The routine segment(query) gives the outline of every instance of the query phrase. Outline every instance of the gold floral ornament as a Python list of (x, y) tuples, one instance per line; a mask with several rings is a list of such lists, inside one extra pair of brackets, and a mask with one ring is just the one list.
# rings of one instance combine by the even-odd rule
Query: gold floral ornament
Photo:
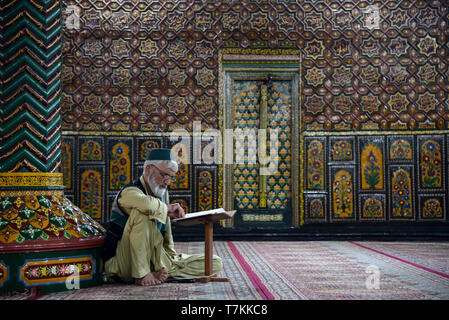
[(343, 10), (339, 10), (341, 11), (334, 12), (333, 16), (332, 23), (335, 28), (339, 30), (343, 30), (351, 28), (352, 18), (351, 14), (349, 11)]
[(83, 47), (85, 55), (92, 57), (97, 57), (95, 56), (101, 55), (101, 51), (102, 47), (100, 39), (90, 38), (84, 42)]
[(362, 213), (362, 218), (372, 218), (370, 219), (379, 218), (383, 218), (384, 214), (383, 204), (382, 201), (374, 197), (368, 197), (363, 200)]
[(323, 56), (324, 54), (324, 46), (322, 41), (315, 39), (311, 40), (313, 41), (308, 41), (306, 45), (304, 50), (305, 50), (307, 57), (314, 59), (316, 59)]
[(409, 75), (408, 71), (407, 71), (406, 67), (398, 65), (397, 65), (390, 67), (390, 71), (388, 75), (390, 79), (390, 81), (396, 83), (396, 84), (400, 84), (406, 81)]
[(157, 98), (148, 94), (142, 98), (140, 104), (139, 103), (140, 109), (141, 111), (147, 114), (150, 114), (154, 112), (157, 112), (159, 105)]
[(195, 23), (195, 27), (198, 29), (203, 31), (210, 30), (212, 27), (213, 20), (210, 13), (206, 12), (203, 12), (196, 14), (194, 21)]
[(392, 27), (395, 27), (399, 29), (405, 26), (409, 26), (409, 20), (410, 18), (406, 10), (403, 10), (399, 8), (391, 12), (389, 19)]
[(87, 85), (92, 86), (100, 85), (103, 78), (103, 76), (101, 72), (101, 68), (98, 68), (92, 65), (93, 66), (90, 66), (83, 72), (81, 76), (81, 80)]
[(268, 28), (268, 24), (269, 22), (268, 18), (268, 14), (263, 12), (257, 12), (253, 14), (252, 14), (250, 19), (249, 22), (252, 28), (253, 28), (258, 31), (261, 31)]
[(304, 104), (306, 108), (306, 111), (315, 115), (319, 114), (324, 111), (325, 103), (324, 98), (319, 96), (315, 94), (314, 95), (306, 97)]
[(168, 78), (169, 83), (177, 88), (185, 84), (185, 80), (187, 79), (187, 74), (181, 69), (177, 66), (176, 67), (170, 70), (167, 78)]
[(129, 112), (130, 104), (129, 98), (122, 95), (118, 95), (120, 96), (113, 97), (112, 100), (111, 104), (113, 111), (120, 114), (121, 115)]
[(420, 53), (425, 55), (427, 56), (436, 55), (437, 45), (436, 39), (432, 37), (429, 35), (427, 35), (427, 36), (421, 39), (420, 40), (418, 46), (419, 50), (420, 48)]
[(96, 141), (90, 139), (86, 141), (81, 145), (80, 160), (91, 161), (97, 161), (102, 160), (102, 152), (100, 143)]
[(408, 141), (400, 138), (395, 140), (394, 141), (391, 145), (390, 149), (389, 156), (391, 160), (412, 160), (413, 158), (412, 144)]
[(351, 69), (343, 66), (338, 67), (340, 68), (335, 68), (335, 70), (332, 76), (333, 79), (335, 84), (339, 86), (343, 86), (350, 85), (352, 81), (352, 73)]
[(371, 114), (379, 111), (379, 106), (380, 108), (381, 103), (378, 98), (378, 97), (370, 93), (370, 94), (367, 95), (362, 97), (361, 100), (360, 104), (364, 112), (369, 113)]
[(391, 54), (396, 56), (399, 57), (407, 53), (409, 46), (406, 39), (405, 39), (401, 37), (398, 37), (394, 39), (390, 39), (390, 42), (388, 46), (389, 49)]
[(204, 59), (213, 58), (214, 48), (211, 42), (206, 40), (201, 40), (203, 41), (198, 42), (195, 47), (195, 51), (198, 57)]
[(214, 107), (213, 98), (205, 95), (201, 95), (203, 96), (198, 97), (196, 101), (195, 102), (195, 106), (200, 114), (206, 114), (210, 113), (214, 111)]
[(398, 93), (395, 94), (391, 96), (388, 102), (388, 106), (390, 107), (391, 111), (396, 111), (394, 112), (400, 113), (406, 111), (409, 104), (407, 100), (406, 96), (398, 92)]
[(101, 26), (101, 20), (102, 22), (101, 12), (98, 11), (93, 8), (84, 12), (83, 18), (85, 22), (86, 27), (93, 28), (91, 29), (100, 28)]
[(12, 207), (4, 211), (2, 211), (2, 218), (6, 220), (11, 221), (15, 219), (19, 214), (18, 210), (16, 208)]
[(413, 216), (413, 204), (414, 200), (410, 173), (404, 169), (399, 169), (394, 171), (393, 176), (391, 183), (392, 187), (391, 195), (391, 199), (395, 199), (392, 202), (392, 211), (391, 216), (392, 218), (411, 217)]
[(308, 30), (315, 31), (319, 29), (322, 29), (324, 24), (324, 19), (321, 13), (315, 12), (317, 11), (313, 11), (306, 14), (304, 20), (305, 29)]
[(440, 200), (436, 198), (432, 198), (425, 201), (422, 209), (423, 213), (422, 214), (422, 218), (443, 218), (443, 209)]
[(363, 83), (368, 84), (366, 85), (371, 86), (378, 83), (379, 81), (380, 75), (379, 68), (371, 65), (368, 66), (361, 69), (360, 78), (361, 78)]
[(100, 112), (102, 104), (101, 102), (101, 98), (95, 94), (91, 93), (90, 95), (84, 97), (84, 99), (80, 106), (82, 106), (84, 111), (90, 114), (94, 115)]
[(112, 77), (112, 81), (114, 85), (123, 86), (129, 84), (129, 83), (131, 76), (130, 72), (129, 70), (122, 67), (120, 67), (118, 68), (113, 70)]
[(37, 229), (41, 229), (42, 230), (46, 228), (49, 224), (49, 219), (45, 216), (36, 214), (34, 217), (29, 220), (30, 224)]
[(180, 96), (176, 96), (174, 97), (170, 97), (168, 100), (167, 106), (169, 111), (172, 113), (176, 115), (180, 115), (184, 113), (187, 106), (185, 99)]
[(431, 83), (436, 81), (437, 72), (436, 71), (436, 67), (432, 65), (426, 64), (424, 65), (419, 67), (419, 70), (417, 74), (420, 81), (421, 82), (426, 84)]
[(323, 84), (325, 77), (323, 70), (316, 67), (314, 67), (312, 68), (307, 70), (305, 77), (307, 84), (308, 84), (315, 87)]
[(112, 29), (119, 30), (121, 30), (129, 27), (130, 13), (122, 10), (122, 11), (117, 12), (113, 12), (110, 20)]
[(294, 30), (295, 24), (296, 22), (292, 14), (285, 12), (284, 12), (280, 14), (277, 20), (278, 25), (280, 30), (287, 33), (292, 30)]
[(361, 185), (362, 189), (371, 190), (379, 189), (383, 189), (383, 155), (381, 150), (381, 146), (375, 143), (369, 143), (364, 146), (362, 151), (360, 160), (361, 164)]
[(19, 235), (19, 232), (9, 226), (8, 226), (2, 230), (0, 230), (0, 243), (10, 243), (16, 240)]
[(364, 27), (370, 30), (376, 29), (380, 28), (380, 22), (381, 18), (380, 14), (380, 10), (377, 6), (373, 5), (371, 5), (362, 11), (362, 15), (361, 20), (363, 27)]
[(379, 55), (380, 47), (380, 43), (378, 39), (369, 38), (371, 39), (366, 39), (362, 41), (362, 43), (360, 47), (361, 53), (366, 56), (371, 57)]
[(140, 20), (140, 26), (144, 29), (152, 30), (153, 29), (157, 29), (159, 25), (160, 21), (160, 18), (158, 17), (158, 13), (149, 10), (142, 13), (139, 22)]
[(120, 59), (122, 59), (128, 56), (129, 54), (130, 49), (127, 42), (126, 41), (122, 39), (117, 39), (119, 40), (113, 40), (110, 48), (112, 55)]
[(142, 56), (144, 56), (151, 59), (158, 56), (159, 49), (156, 42), (149, 39), (146, 40), (141, 42), (141, 44), (139, 48), (140, 53), (141, 51)]
[(150, 140), (148, 141), (144, 141), (141, 145), (140, 147), (139, 158), (140, 161), (145, 161), (147, 158), (148, 154), (150, 150), (156, 148), (160, 148), (161, 146), (159, 141), (156, 141)]
[(351, 98), (350, 97), (345, 95), (346, 94), (341, 94), (341, 95), (334, 97), (333, 106), (335, 111), (343, 115), (346, 113), (347, 113), (351, 112), (352, 102)]
[(169, 14), (168, 15), (166, 21), (167, 27), (172, 30), (177, 31), (181, 30), (184, 26), (185, 22), (185, 18), (183, 14), (178, 12), (173, 12)]
[(353, 183), (353, 178), (351, 173), (345, 170), (340, 170), (334, 175), (334, 180), (332, 184), (332, 192), (333, 212), (335, 218), (350, 218), (354, 217), (354, 206)]
[(227, 29), (231, 31), (232, 31), (239, 28), (240, 26), (240, 21), (241, 21), (240, 17), (238, 13), (231, 11), (227, 11), (229, 12), (224, 13), (221, 20), (222, 22), (223, 28)]
[(425, 112), (434, 111), (435, 111), (438, 101), (436, 97), (432, 94), (428, 92), (424, 92), (426, 93), (419, 95), (419, 97), (417, 101), (418, 109)]
[(197, 82), (198, 85), (205, 88), (209, 86), (213, 85), (213, 81), (215, 80), (215, 77), (213, 73), (213, 70), (203, 67), (204, 68), (198, 70), (196, 75), (195, 78)]
[(349, 40), (343, 39), (339, 39), (335, 41), (333, 48), (334, 54), (342, 58), (348, 55), (352, 55), (351, 54), (353, 48), (352, 45)]
[(101, 175), (98, 171), (94, 170), (87, 170), (82, 173), (81, 178), (81, 183), (80, 209), (84, 212), (88, 214), (93, 218), (101, 219), (102, 205), (102, 188)]
[(177, 60), (186, 56), (187, 49), (184, 42), (180, 40), (175, 40), (168, 45), (167, 50), (169, 56)]
[(323, 218), (325, 217), (324, 210), (324, 206), (325, 206), (322, 199), (312, 199), (309, 204), (309, 218)]

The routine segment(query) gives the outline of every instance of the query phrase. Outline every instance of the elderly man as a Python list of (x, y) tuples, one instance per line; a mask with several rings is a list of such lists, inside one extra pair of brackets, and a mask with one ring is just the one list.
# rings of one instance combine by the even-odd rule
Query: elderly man
[[(179, 278), (204, 276), (204, 254), (189, 255), (176, 253), (173, 242), (170, 219), (181, 217), (185, 215), (184, 211), (178, 203), (169, 204), (168, 193), (167, 189), (171, 181), (174, 181), (178, 167), (174, 153), (169, 149), (151, 149), (150, 151), (142, 175), (139, 179), (124, 187), (115, 197), (105, 239), (103, 255), (105, 272), (107, 281), (118, 277), (123, 281), (133, 281), (137, 284), (144, 286), (155, 285), (165, 282), (168, 277)], [(220, 273), (222, 266), (222, 262), (218, 256), (213, 256), (213, 273)]]

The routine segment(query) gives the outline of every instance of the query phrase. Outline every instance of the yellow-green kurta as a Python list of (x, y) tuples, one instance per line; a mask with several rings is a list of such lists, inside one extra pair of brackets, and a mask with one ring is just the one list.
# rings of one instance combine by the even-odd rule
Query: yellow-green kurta
[[(122, 237), (117, 246), (116, 255), (105, 262), (105, 270), (108, 277), (116, 275), (125, 281), (130, 281), (134, 278), (141, 278), (152, 272), (165, 268), (172, 277), (180, 278), (204, 276), (204, 254), (177, 254), (174, 248), (170, 219), (167, 214), (167, 205), (157, 198), (149, 195), (148, 189), (145, 195), (138, 187), (128, 187), (123, 190), (118, 200), (120, 205), (129, 215)], [(220, 273), (222, 266), (222, 262), (219, 256), (213, 255), (213, 273)], [(167, 228), (164, 237), (157, 227), (157, 221), (166, 224)], [(140, 177), (142, 184), (146, 187), (142, 177)]]

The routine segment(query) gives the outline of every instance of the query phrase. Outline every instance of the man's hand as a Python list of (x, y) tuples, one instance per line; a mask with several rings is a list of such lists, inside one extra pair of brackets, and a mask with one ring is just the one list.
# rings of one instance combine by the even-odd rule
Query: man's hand
[(176, 203), (172, 204), (169, 204), (167, 207), (167, 213), (168, 215), (171, 219), (180, 218), (184, 217), (185, 215), (184, 209), (178, 204), (180, 203)]

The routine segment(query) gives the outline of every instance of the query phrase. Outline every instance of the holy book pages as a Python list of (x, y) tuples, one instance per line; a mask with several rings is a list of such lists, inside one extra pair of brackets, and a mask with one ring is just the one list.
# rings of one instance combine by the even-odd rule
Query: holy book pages
[(203, 221), (213, 222), (226, 219), (230, 219), (235, 215), (236, 210), (232, 211), (225, 211), (222, 207), (217, 209), (209, 210), (199, 212), (191, 213), (186, 214), (185, 217), (181, 218), (173, 219), (172, 221), (184, 226), (189, 226), (199, 224), (205, 222)]

